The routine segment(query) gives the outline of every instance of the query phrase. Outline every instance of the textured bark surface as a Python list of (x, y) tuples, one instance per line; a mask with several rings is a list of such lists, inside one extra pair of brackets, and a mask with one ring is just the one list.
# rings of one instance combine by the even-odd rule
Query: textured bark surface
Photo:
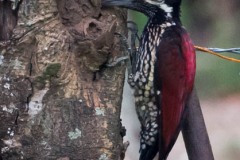
[(8, 40), (11, 36), (13, 28), (16, 26), (17, 22), (17, 16), (18, 10), (22, 0), (15, 0), (15, 3), (10, 2), (12, 1), (6, 0), (0, 0), (0, 41), (4, 40)]
[[(125, 67), (121, 64), (112, 68), (104, 68), (104, 64), (108, 63), (112, 59), (119, 57), (124, 53), (124, 48), (121, 48), (121, 40), (113, 33), (117, 32), (125, 35), (126, 31), (121, 24), (126, 22), (126, 13), (121, 10), (102, 10), (100, 0), (24, 0), (20, 6), (19, 11), (18, 23), (14, 30), (10, 41), (1, 41), (0, 48), (0, 138), (1, 158), (10, 160), (21, 159), (31, 159), (35, 160), (52, 159), (64, 160), (71, 159), (91, 160), (101, 159), (119, 159), (122, 147), (122, 143), (120, 117), (120, 110)], [(9, 15), (1, 15), (2, 18)], [(6, 31), (1, 31), (1, 34)]]

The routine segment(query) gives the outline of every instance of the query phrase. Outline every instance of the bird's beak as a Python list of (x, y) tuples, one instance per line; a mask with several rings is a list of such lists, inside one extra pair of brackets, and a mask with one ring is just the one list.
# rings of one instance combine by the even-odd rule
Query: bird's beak
[(149, 4), (144, 1), (146, 0), (102, 0), (102, 6), (115, 6), (129, 9), (144, 13), (146, 15), (150, 17), (154, 15), (157, 10), (158, 7), (157, 7), (153, 5), (149, 5)]
[(102, 0), (102, 5), (105, 6), (116, 6), (123, 7), (127, 8), (132, 5), (133, 0)]

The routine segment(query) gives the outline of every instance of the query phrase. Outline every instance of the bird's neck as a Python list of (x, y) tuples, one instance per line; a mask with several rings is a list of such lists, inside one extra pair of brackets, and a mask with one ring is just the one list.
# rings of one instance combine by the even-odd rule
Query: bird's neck
[(167, 11), (160, 8), (159, 8), (156, 10), (155, 10), (154, 14), (153, 14), (149, 16), (148, 15), (149, 19), (148, 23), (159, 25), (169, 23), (174, 23), (181, 26), (180, 15), (180, 7), (175, 7), (171, 12), (167, 12)]

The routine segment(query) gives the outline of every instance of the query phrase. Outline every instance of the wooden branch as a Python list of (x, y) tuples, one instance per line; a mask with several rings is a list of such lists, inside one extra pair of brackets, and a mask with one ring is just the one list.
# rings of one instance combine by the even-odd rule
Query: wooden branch
[(196, 89), (194, 89), (186, 105), (187, 109), (186, 118), (183, 125), (182, 132), (189, 160), (214, 160), (214, 158), (208, 135), (206, 128), (199, 101), (196, 91)]

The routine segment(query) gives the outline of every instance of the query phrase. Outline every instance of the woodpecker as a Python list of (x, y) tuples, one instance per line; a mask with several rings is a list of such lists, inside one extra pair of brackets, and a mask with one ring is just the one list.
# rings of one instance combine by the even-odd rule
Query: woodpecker
[(181, 123), (183, 122), (186, 102), (193, 89), (196, 65), (195, 50), (187, 32), (183, 27), (180, 20), (180, 10), (181, 0), (102, 0), (103, 6), (116, 6), (130, 9), (138, 11), (144, 14), (149, 18), (141, 36), (138, 53), (132, 58), (136, 60), (132, 67), (133, 73), (129, 75), (129, 84), (134, 90), (136, 110), (141, 124), (140, 141), (140, 160), (152, 160), (159, 151), (159, 160), (165, 160), (172, 148), (178, 136), (181, 129)]

